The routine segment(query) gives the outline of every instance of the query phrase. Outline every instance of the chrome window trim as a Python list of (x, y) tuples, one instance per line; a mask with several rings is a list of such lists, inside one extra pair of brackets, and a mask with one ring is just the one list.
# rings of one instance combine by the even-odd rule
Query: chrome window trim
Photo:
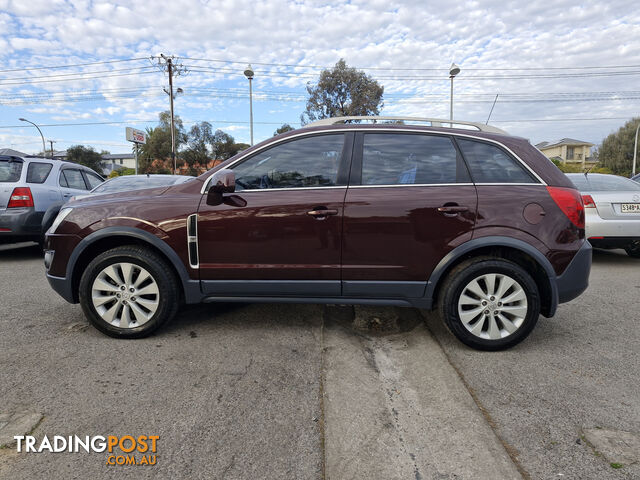
[[(229, 169), (247, 158), (274, 146), (300, 137), (311, 136), (333, 133), (345, 134), (352, 131), (361, 132), (395, 133), (400, 132), (420, 133), (427, 135), (436, 135), (448, 137), (463, 137), (482, 142), (492, 143), (501, 147), (507, 151), (512, 156), (543, 186), (547, 186), (546, 182), (517, 155), (508, 147), (497, 140), (460, 133), (433, 131), (427, 131), (411, 127), (387, 129), (363, 126), (360, 128), (355, 128), (347, 130), (337, 130), (333, 128), (303, 132), (293, 135), (271, 142), (256, 150), (245, 154), (224, 168)], [(490, 185), (536, 185), (538, 183), (491, 183)], [(201, 194), (205, 194), (213, 174), (206, 179), (201, 190)], [(254, 190), (242, 190), (243, 192), (254, 191), (277, 190), (285, 190), (283, 189), (256, 189)], [(335, 188), (333, 187), (299, 187), (295, 189), (312, 188)], [(475, 185), (489, 185), (489, 184), (478, 183)], [(354, 186), (349, 188), (358, 187)]]

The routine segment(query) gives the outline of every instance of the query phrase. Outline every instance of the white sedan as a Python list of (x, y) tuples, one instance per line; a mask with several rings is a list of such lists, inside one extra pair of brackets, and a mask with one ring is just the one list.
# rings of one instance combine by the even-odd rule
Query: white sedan
[(597, 174), (566, 174), (581, 193), (585, 208), (586, 234), (589, 241), (595, 248), (624, 248), (628, 255), (640, 259), (640, 184), (627, 178), (613, 175)]

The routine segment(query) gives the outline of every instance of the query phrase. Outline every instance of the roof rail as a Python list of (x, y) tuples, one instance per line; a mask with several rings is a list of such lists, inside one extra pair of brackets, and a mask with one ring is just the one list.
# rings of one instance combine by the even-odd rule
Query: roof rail
[(429, 122), (432, 127), (448, 127), (453, 128), (458, 125), (475, 127), (478, 131), (502, 134), (508, 134), (507, 132), (496, 127), (478, 122), (474, 122), (431, 118), (392, 116), (342, 116), (323, 119), (308, 124), (307, 127), (334, 125), (340, 123), (344, 123), (355, 120), (382, 121), (410, 121)]

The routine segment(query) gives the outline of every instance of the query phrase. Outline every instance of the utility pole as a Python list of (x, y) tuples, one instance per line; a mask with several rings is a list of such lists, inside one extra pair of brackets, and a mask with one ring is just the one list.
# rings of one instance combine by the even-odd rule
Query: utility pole
[(56, 143), (56, 141), (50, 140), (48, 140), (50, 144), (51, 148), (51, 159), (55, 158), (54, 157), (54, 154), (53, 143)]
[[(185, 71), (182, 65), (178, 65), (174, 64), (175, 56), (167, 56), (161, 53), (156, 57), (151, 57), (152, 61), (156, 58), (158, 59), (158, 65), (161, 70), (168, 72), (169, 84), (169, 90), (163, 89), (170, 96), (170, 122), (171, 144), (171, 158), (173, 165), (173, 170), (174, 174), (177, 174), (176, 144), (175, 133), (174, 110), (174, 102), (175, 96), (173, 92), (173, 75), (179, 75)], [(182, 89), (178, 88), (177, 93), (183, 93)]]

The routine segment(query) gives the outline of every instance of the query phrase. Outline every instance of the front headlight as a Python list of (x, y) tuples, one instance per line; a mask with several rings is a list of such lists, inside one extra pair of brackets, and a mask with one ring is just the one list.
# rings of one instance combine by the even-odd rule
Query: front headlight
[(53, 234), (65, 218), (70, 214), (73, 209), (71, 208), (64, 208), (59, 211), (59, 212), (57, 216), (49, 229), (47, 233), (49, 234)]

